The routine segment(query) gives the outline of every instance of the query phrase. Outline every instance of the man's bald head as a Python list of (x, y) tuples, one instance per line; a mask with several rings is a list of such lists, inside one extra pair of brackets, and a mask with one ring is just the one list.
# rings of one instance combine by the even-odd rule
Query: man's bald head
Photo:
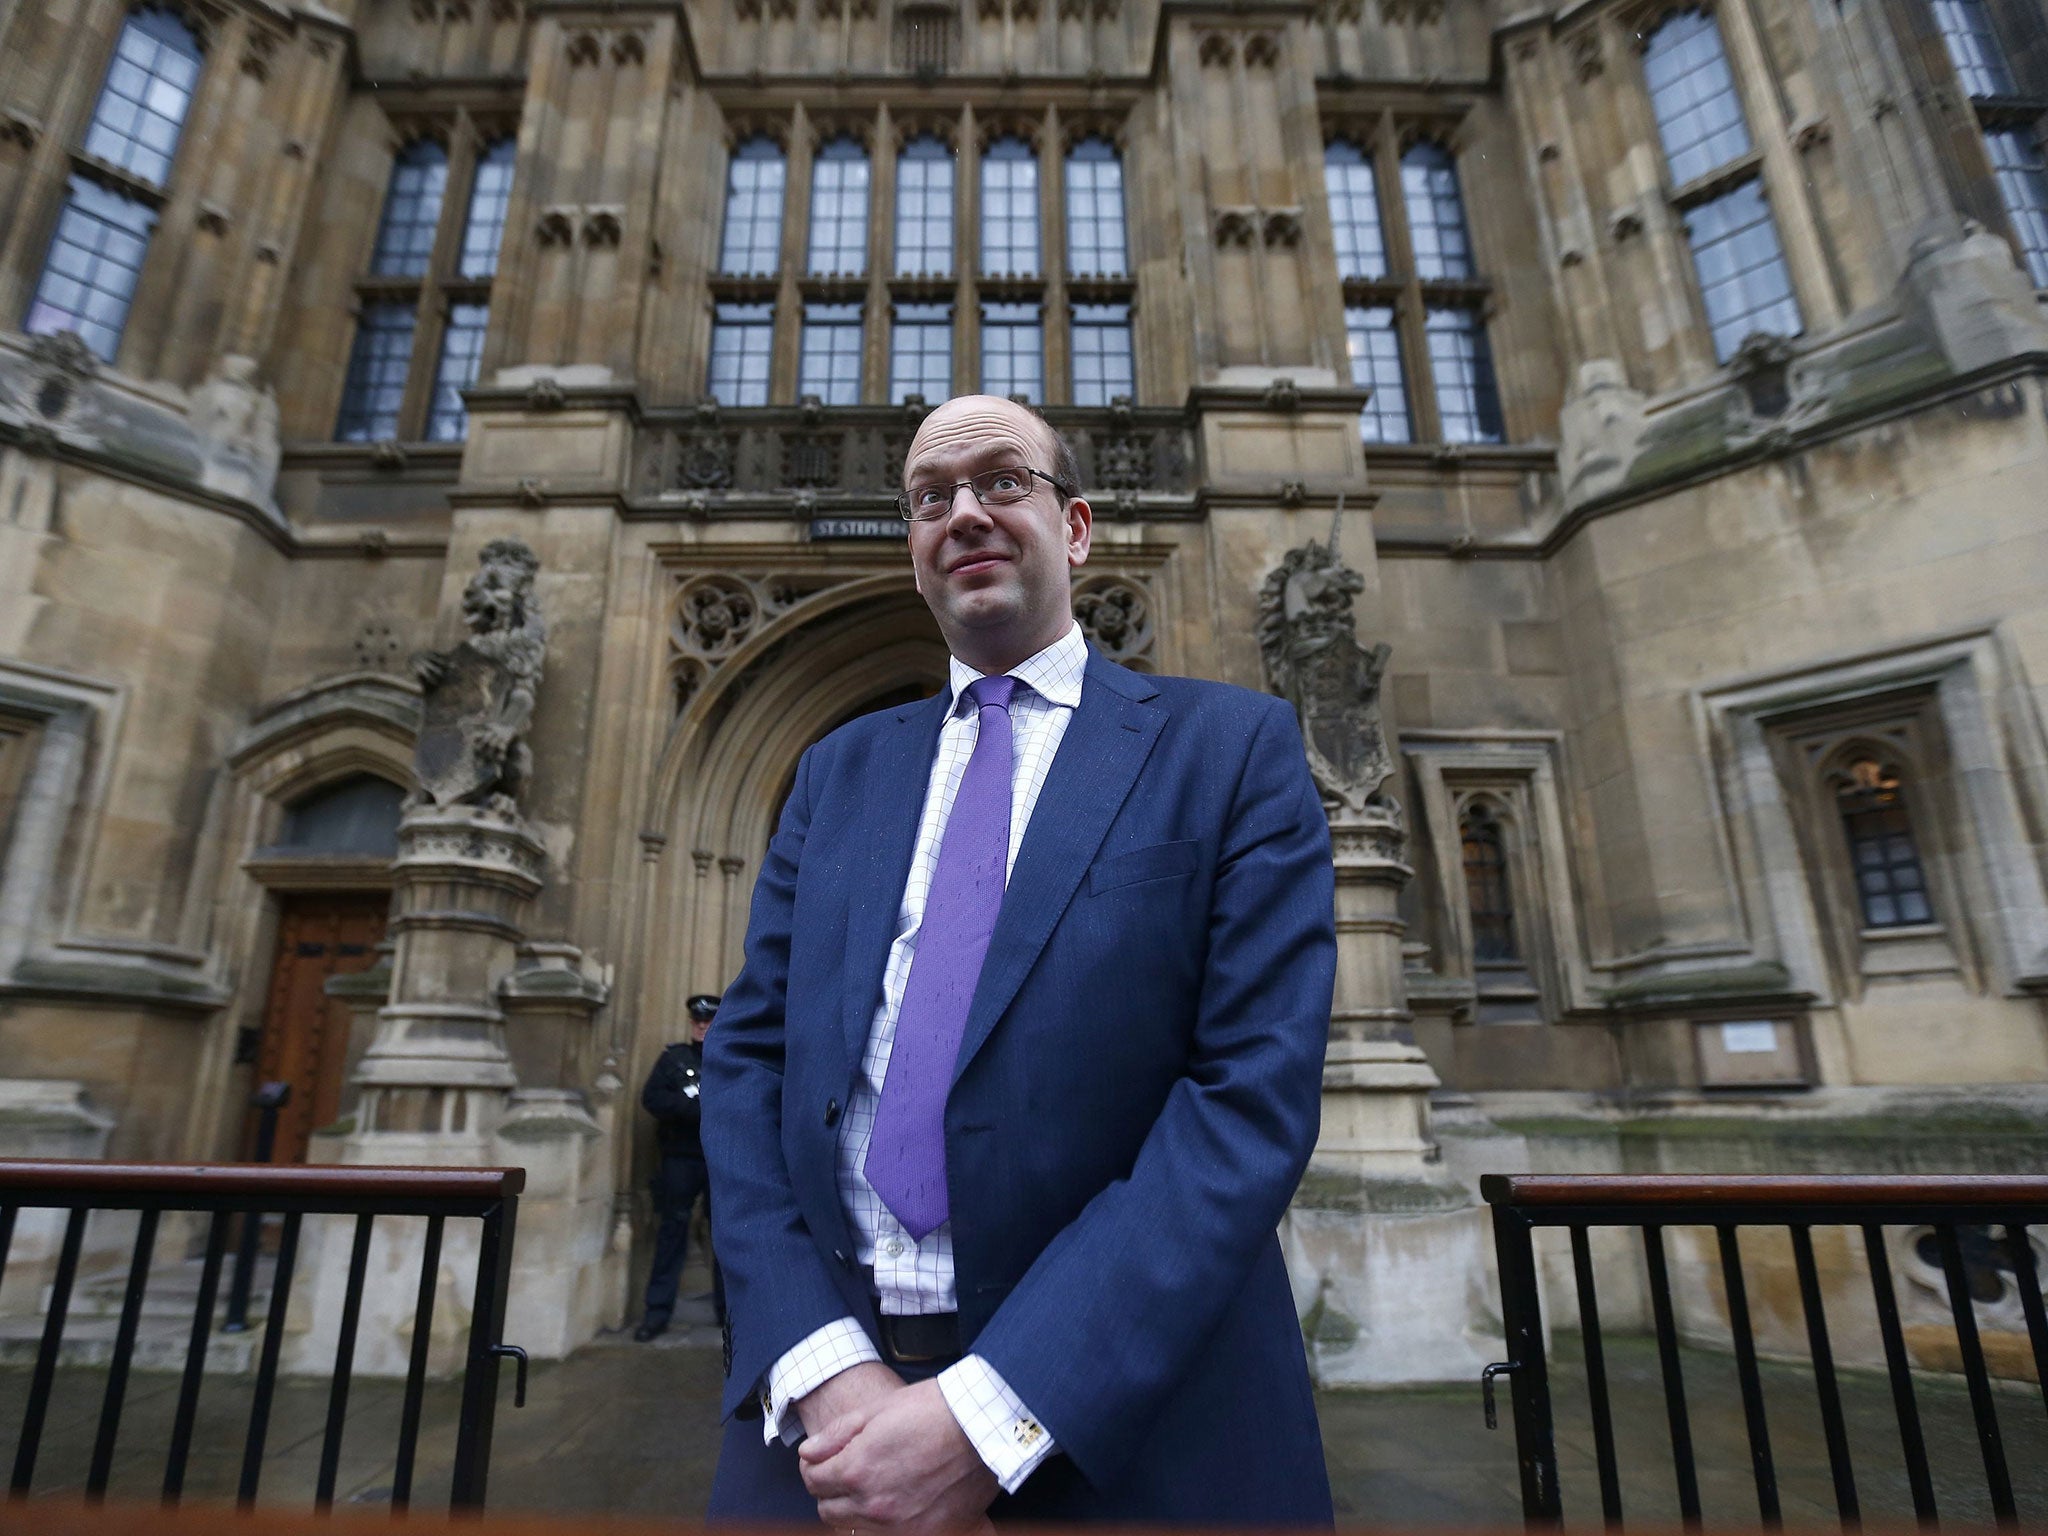
[(1037, 409), (1006, 397), (987, 395), (952, 396), (928, 413), (915, 436), (905, 461), (906, 490), (909, 470), (917, 464), (919, 446), (930, 429), (947, 426), (951, 414), (991, 411), (1015, 417), (1040, 440), (1043, 462), (1037, 464), (1057, 481), (1063, 497), (1079, 493), (1082, 481), (1081, 467), (1074, 447)]

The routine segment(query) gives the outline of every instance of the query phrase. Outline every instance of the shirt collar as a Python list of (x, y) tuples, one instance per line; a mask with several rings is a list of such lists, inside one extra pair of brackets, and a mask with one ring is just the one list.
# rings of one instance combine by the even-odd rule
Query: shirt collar
[[(1077, 622), (1061, 638), (1010, 670), (1008, 674), (1053, 704), (1075, 709), (1079, 705), (1088, 654), (1087, 642)], [(955, 657), (948, 659), (951, 689), (950, 712), (970, 685), (985, 676)]]

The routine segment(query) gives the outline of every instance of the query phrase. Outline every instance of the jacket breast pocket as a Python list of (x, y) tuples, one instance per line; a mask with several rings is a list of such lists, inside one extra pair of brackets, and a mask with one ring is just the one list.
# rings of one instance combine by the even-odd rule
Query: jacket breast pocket
[(1099, 860), (1090, 868), (1089, 887), (1091, 895), (1143, 882), (1164, 880), (1188, 876), (1198, 868), (1198, 843), (1192, 839), (1148, 846)]

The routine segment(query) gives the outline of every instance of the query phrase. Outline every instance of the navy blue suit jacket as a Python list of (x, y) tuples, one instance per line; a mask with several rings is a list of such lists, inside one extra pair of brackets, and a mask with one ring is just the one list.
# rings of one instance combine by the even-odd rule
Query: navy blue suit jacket
[[(1332, 861), (1327, 826), (1291, 710), (1280, 700), (1218, 683), (1138, 675), (1091, 654), (1082, 696), (1024, 835), (967, 1023), (945, 1115), (949, 1190), (961, 1331), (1048, 1428), (1072, 1465), (1046, 1464), (1039, 1514), (1327, 1523), (1331, 1507), (1303, 1347), (1275, 1231), (1316, 1140), (1335, 958)], [(855, 719), (806, 752), (756, 886), (741, 975), (727, 990), (705, 1050), (704, 1133), (731, 1324), (727, 1414), (759, 1388), (774, 1361), (814, 1330), (847, 1314), (873, 1327), (835, 1177), (836, 1129), (876, 1007), (948, 695)]]

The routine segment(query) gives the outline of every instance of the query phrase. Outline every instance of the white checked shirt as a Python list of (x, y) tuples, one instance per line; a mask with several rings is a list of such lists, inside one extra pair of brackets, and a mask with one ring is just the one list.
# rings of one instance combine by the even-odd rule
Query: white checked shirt
[[(979, 712), (963, 704), (965, 690), (982, 675), (954, 658), (949, 665), (953, 707), (941, 730), (878, 1007), (838, 1135), (838, 1185), (861, 1264), (872, 1265), (880, 1312), (893, 1316), (957, 1311), (951, 1222), (914, 1241), (867, 1182), (863, 1170), (907, 983), (945, 828), (978, 735)], [(1088, 652), (1078, 624), (1062, 638), (1010, 671), (1020, 684), (1010, 703), (1014, 767), (1006, 880), (1081, 692)], [(938, 1385), (967, 1437), (1006, 1491), (1014, 1492), (1055, 1447), (1052, 1439), (987, 1361), (971, 1354), (938, 1375)], [(849, 1317), (815, 1331), (772, 1366), (764, 1406), (765, 1436), (793, 1441), (802, 1434), (789, 1406), (847, 1368), (880, 1358), (863, 1327)]]

